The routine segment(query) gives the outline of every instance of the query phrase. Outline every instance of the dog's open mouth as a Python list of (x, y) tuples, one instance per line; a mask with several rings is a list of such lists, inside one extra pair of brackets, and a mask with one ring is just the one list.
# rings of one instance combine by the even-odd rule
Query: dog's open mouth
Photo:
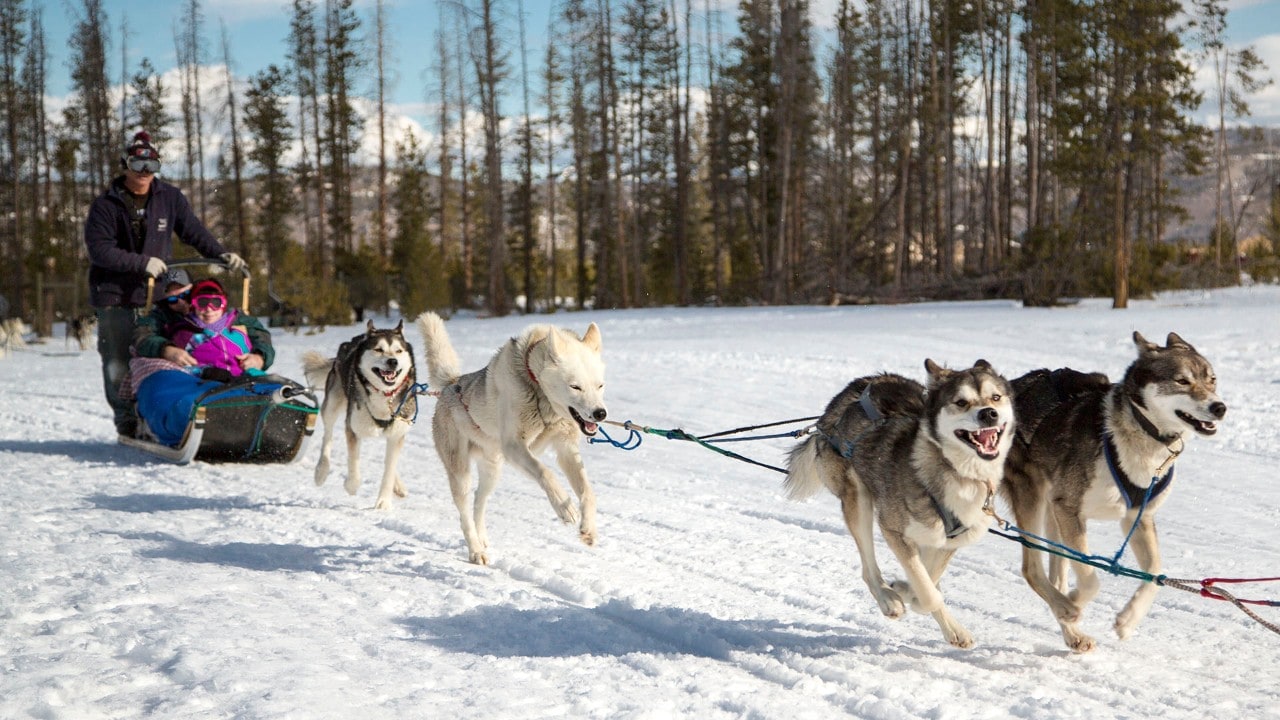
[(375, 373), (386, 385), (390, 386), (395, 384), (398, 371), (393, 368), (374, 368)]
[(570, 407), (569, 411), (572, 417), (578, 425), (582, 433), (589, 437), (596, 435), (598, 431), (599, 427), (596, 423), (585, 420), (574, 408)]
[(956, 436), (968, 443), (973, 447), (979, 456), (985, 459), (996, 459), (1000, 453), (999, 445), (1005, 426), (997, 427), (989, 427), (980, 429), (976, 431), (970, 431), (961, 429), (955, 431)]
[(1212, 435), (1216, 433), (1217, 429), (1217, 423), (1213, 421), (1203, 421), (1199, 420), (1187, 413), (1176, 409), (1175, 413), (1179, 418), (1189, 425), (1198, 433), (1202, 435)]

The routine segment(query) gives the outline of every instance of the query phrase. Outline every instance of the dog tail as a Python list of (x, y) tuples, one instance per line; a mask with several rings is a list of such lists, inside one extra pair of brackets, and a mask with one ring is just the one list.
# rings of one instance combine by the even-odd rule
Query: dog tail
[(328, 375), (334, 365), (335, 359), (326, 357), (321, 353), (315, 350), (304, 351), (302, 358), (305, 378), (309, 386), (313, 388), (324, 388), (326, 384)]
[(438, 389), (454, 383), (461, 376), (460, 361), (452, 346), (442, 318), (434, 312), (428, 311), (418, 316), (416, 323), (423, 338), (425, 347), (424, 351), (428, 369), (428, 377), (430, 385)]
[(790, 452), (788, 460), (788, 470), (784, 485), (787, 497), (792, 500), (803, 500), (811, 497), (827, 484), (824, 479), (825, 463), (822, 457), (826, 440), (820, 436), (812, 435)]

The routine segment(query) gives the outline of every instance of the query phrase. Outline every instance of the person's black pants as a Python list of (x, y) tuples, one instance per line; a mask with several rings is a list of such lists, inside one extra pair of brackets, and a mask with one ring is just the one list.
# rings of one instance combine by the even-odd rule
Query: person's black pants
[(105, 397), (113, 411), (117, 433), (132, 436), (138, 422), (133, 403), (120, 398), (120, 384), (128, 370), (138, 309), (121, 307), (96, 308), (98, 323), (98, 351), (101, 356)]

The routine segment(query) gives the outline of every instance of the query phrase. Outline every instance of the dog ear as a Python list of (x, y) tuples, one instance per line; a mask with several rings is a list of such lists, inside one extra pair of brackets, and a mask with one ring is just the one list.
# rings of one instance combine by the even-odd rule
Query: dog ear
[(376, 329), (373, 321), (370, 317), (367, 321), (366, 329), (367, 327), (367, 333), (373, 333)]
[(988, 360), (983, 359), (977, 359), (972, 367), (981, 369), (995, 373), (993, 366), (987, 361)]
[(403, 318), (398, 323), (394, 330), (395, 333), (399, 335), (403, 335)]
[(1166, 348), (1172, 348), (1176, 346), (1194, 352), (1195, 350), (1190, 344), (1184, 340), (1174, 332), (1170, 332), (1167, 336), (1166, 341)]
[(1140, 355), (1144, 355), (1155, 352), (1162, 348), (1149, 341), (1139, 332), (1135, 330), (1133, 334), (1133, 343), (1137, 346)]
[(561, 355), (562, 349), (558, 329), (553, 327), (549, 331), (545, 339), (548, 346), (548, 351), (551, 358), (557, 358)]
[(602, 340), (600, 331), (596, 323), (592, 322), (589, 326), (582, 338), (583, 344), (598, 354), (602, 351)]
[(936, 385), (948, 377), (952, 371), (940, 366), (931, 359), (926, 359), (924, 365), (926, 370), (929, 375), (929, 382), (930, 386)]

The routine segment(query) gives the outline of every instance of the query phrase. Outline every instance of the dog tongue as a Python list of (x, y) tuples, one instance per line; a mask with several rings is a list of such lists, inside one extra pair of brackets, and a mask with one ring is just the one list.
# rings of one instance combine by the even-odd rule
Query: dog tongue
[(987, 428), (981, 430), (976, 433), (977, 438), (982, 449), (989, 452), (996, 452), (999, 438), (999, 432), (997, 428)]

